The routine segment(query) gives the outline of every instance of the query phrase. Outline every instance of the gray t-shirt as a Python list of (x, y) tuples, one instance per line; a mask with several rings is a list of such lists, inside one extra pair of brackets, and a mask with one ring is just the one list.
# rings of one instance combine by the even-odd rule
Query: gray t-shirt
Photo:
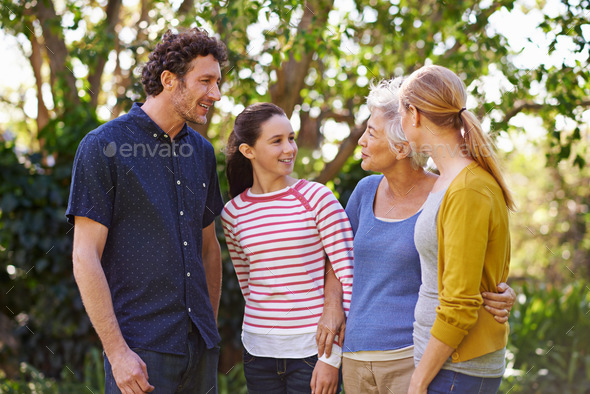
[[(413, 335), (415, 364), (417, 365), (423, 355), (431, 335), (430, 332), (437, 316), (436, 309), (439, 304), (438, 291), (438, 252), (437, 219), (439, 209), (446, 190), (445, 189), (435, 193), (430, 193), (424, 205), (423, 210), (415, 225), (414, 241), (420, 257), (422, 283), (420, 287), (418, 300), (415, 310), (415, 318)], [(505, 348), (464, 362), (452, 363), (451, 358), (446, 361), (442, 368), (472, 376), (491, 378), (492, 377), (502, 377), (505, 369)]]

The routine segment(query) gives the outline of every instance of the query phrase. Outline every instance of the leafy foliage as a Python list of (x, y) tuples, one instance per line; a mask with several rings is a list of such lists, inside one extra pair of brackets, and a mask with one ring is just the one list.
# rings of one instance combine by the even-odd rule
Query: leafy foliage
[[(69, 191), (72, 155), (85, 132), (98, 124), (91, 118), (77, 118), (76, 114), (72, 114), (68, 126), (64, 121), (58, 132), (51, 133), (61, 137), (47, 143), (55, 146), (56, 165), (47, 168), (42, 162), (43, 157), (39, 154), (17, 156), (12, 146), (7, 143), (0, 146), (0, 160), (3, 170), (0, 176), (0, 208), (2, 220), (0, 224), (0, 243), (4, 249), (0, 256), (0, 266), (5, 267), (0, 274), (0, 284), (6, 293), (4, 311), (15, 323), (15, 334), (22, 347), (19, 355), (3, 350), (0, 359), (1, 363), (25, 361), (55, 376), (67, 367), (80, 373), (87, 350), (99, 346), (83, 307), (72, 275), (71, 258), (73, 227), (65, 221), (65, 212)], [(41, 134), (50, 133), (53, 122)]]
[(511, 330), (509, 349), (512, 353), (511, 366), (521, 372), (503, 382), (504, 392), (519, 393), (587, 393), (590, 389), (590, 294), (587, 287), (581, 280), (563, 289), (555, 287), (524, 285), (521, 293), (510, 318)]

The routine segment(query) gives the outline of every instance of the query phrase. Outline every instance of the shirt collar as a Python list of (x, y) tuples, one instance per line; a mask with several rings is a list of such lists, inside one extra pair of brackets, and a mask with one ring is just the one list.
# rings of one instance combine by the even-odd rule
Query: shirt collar
[[(129, 113), (142, 131), (151, 136), (155, 140), (170, 141), (170, 139), (166, 132), (165, 132), (141, 109), (142, 103), (134, 103)], [(175, 141), (179, 140), (188, 135), (188, 127), (185, 121), (181, 130), (175, 137)]]

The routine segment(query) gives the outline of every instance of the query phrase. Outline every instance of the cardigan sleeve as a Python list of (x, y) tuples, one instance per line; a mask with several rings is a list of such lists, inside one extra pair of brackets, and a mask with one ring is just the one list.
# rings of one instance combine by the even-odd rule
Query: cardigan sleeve
[(248, 257), (247, 257), (234, 234), (233, 223), (227, 208), (224, 208), (221, 215), (224, 233), (231, 260), (238, 279), (239, 285), (245, 300), (247, 300), (250, 293), (249, 288), (249, 274), (250, 266)]
[(464, 188), (456, 191), (445, 197), (441, 205), (437, 225), (437, 231), (439, 238), (438, 263), (438, 276), (439, 298), (440, 304), (437, 308), (437, 316), (431, 331), (432, 335), (444, 343), (456, 349), (460, 343), (477, 321), (479, 310), (483, 302), (480, 292), (484, 264), (488, 242), (491, 210), (492, 206), (489, 196), (472, 189)]

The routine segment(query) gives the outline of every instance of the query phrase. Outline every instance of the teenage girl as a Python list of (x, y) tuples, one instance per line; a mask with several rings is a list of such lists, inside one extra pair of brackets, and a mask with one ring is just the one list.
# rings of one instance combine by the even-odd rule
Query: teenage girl
[(348, 311), (352, 286), (353, 266), (352, 248), (353, 234), (344, 210), (330, 190), (321, 184), (291, 177), (297, 150), (293, 129), (283, 110), (271, 103), (259, 103), (247, 107), (236, 119), (227, 147), (227, 174), (232, 200), (227, 203), (221, 215), (226, 241), (246, 304), (243, 323), (242, 340), (244, 347), (244, 369), (249, 393), (335, 393), (338, 388), (338, 372), (342, 351), (336, 346), (329, 359), (322, 355), (318, 362), (316, 339), (317, 324), (324, 308), (324, 271), (327, 258), (342, 286), (344, 310)]

